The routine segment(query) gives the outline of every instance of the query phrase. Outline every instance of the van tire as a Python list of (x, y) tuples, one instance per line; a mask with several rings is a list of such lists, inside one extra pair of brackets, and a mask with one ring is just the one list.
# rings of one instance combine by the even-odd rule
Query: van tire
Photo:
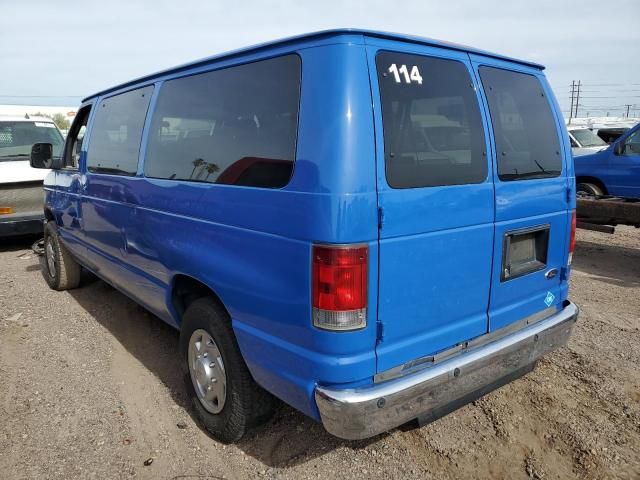
[(577, 192), (581, 192), (590, 195), (596, 196), (600, 196), (604, 195), (603, 189), (599, 185), (592, 183), (578, 183), (576, 187)]
[(43, 276), (50, 288), (60, 291), (77, 288), (79, 286), (81, 278), (81, 267), (66, 248), (60, 241), (56, 225), (52, 220), (46, 223), (44, 230), (44, 251), (43, 262), (41, 269)]
[[(211, 297), (201, 297), (189, 304), (183, 316), (179, 342), (181, 359), (187, 391), (196, 414), (208, 432), (219, 441), (226, 444), (234, 443), (241, 439), (248, 429), (269, 419), (274, 411), (275, 398), (255, 383), (244, 361), (231, 326), (231, 320), (225, 309)], [(206, 331), (214, 341), (221, 354), (226, 382), (226, 395), (222, 409), (217, 413), (212, 413), (206, 409), (198, 397), (189, 366), (189, 346), (193, 333), (201, 330)]]

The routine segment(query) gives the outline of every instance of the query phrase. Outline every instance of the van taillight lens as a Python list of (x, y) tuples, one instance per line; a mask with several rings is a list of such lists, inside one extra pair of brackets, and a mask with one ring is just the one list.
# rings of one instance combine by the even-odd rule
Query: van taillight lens
[(312, 291), (313, 325), (319, 328), (331, 330), (352, 330), (366, 327), (366, 315), (368, 280), (368, 246), (313, 246), (312, 281)]
[(576, 215), (576, 211), (574, 210), (572, 211), (571, 228), (568, 253), (568, 265), (570, 266), (572, 262), (572, 259), (575, 246), (576, 225), (577, 223)]

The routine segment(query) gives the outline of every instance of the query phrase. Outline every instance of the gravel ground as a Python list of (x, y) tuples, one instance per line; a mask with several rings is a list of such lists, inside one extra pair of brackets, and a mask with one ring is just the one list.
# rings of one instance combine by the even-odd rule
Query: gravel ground
[(0, 243), (0, 477), (8, 479), (135, 478), (187, 479), (300, 478), (523, 478), (640, 478), (640, 230), (620, 227), (614, 236), (579, 230), (570, 295), (583, 310), (569, 345), (548, 357), (530, 374), (424, 428), (407, 431), (397, 430), (367, 441), (349, 443), (330, 436), (318, 424), (283, 405), (273, 419), (234, 446), (224, 446), (211, 439), (197, 424), (189, 408), (176, 360), (178, 333), (101, 281), (89, 278), (81, 289), (60, 293), (48, 289), (39, 271), (39, 259), (29, 250), (30, 240)]

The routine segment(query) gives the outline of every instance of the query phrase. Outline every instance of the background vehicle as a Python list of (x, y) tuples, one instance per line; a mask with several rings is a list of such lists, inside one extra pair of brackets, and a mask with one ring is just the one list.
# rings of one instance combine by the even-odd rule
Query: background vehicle
[[(558, 107), (540, 65), (427, 39), (358, 30), (337, 30), (306, 35), (207, 59), (114, 87), (85, 99), (68, 134), (64, 154), (47, 179), (44, 279), (57, 290), (78, 287), (81, 264), (180, 330), (181, 359), (194, 409), (208, 429), (223, 442), (235, 441), (271, 411), (270, 393), (319, 421), (334, 435), (351, 439), (369, 437), (419, 417), (424, 422), (532, 370), (537, 359), (566, 342), (579, 312), (567, 298), (574, 229), (575, 186), (570, 148)], [(31, 158), (35, 166), (50, 160), (41, 144)]]
[(60, 156), (64, 140), (56, 126), (48, 117), (30, 117), (0, 116), (0, 237), (43, 232), (44, 215), (43, 206), (43, 180), (47, 174), (47, 170), (39, 170), (31, 167), (29, 161), (32, 145), (41, 142), (52, 144), (54, 157)]
[(577, 191), (593, 195), (609, 195), (634, 198), (640, 198), (640, 123), (626, 132), (607, 148), (599, 152), (586, 155), (582, 155), (575, 158), (575, 163)]
[(604, 141), (608, 144), (610, 144), (614, 142), (627, 131), (629, 130), (629, 127), (604, 127), (594, 129), (594, 133)]
[(568, 130), (569, 137), (571, 144), (573, 156), (588, 154), (596, 152), (606, 148), (608, 144), (591, 130), (587, 128), (582, 128), (570, 127)]

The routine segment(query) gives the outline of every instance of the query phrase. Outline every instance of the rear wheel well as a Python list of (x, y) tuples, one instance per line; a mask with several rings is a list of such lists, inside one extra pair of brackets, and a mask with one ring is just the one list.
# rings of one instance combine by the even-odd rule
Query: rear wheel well
[(584, 176), (579, 176), (577, 177), (576, 178), (576, 184), (585, 183), (590, 183), (595, 185), (601, 188), (601, 189), (605, 195), (608, 193), (606, 188), (603, 182), (597, 178), (596, 177)]
[(177, 314), (181, 322), (184, 314), (188, 306), (194, 301), (200, 298), (209, 297), (216, 301), (226, 312), (226, 308), (216, 293), (207, 285), (187, 275), (179, 274), (174, 277), (171, 299), (172, 305)]

